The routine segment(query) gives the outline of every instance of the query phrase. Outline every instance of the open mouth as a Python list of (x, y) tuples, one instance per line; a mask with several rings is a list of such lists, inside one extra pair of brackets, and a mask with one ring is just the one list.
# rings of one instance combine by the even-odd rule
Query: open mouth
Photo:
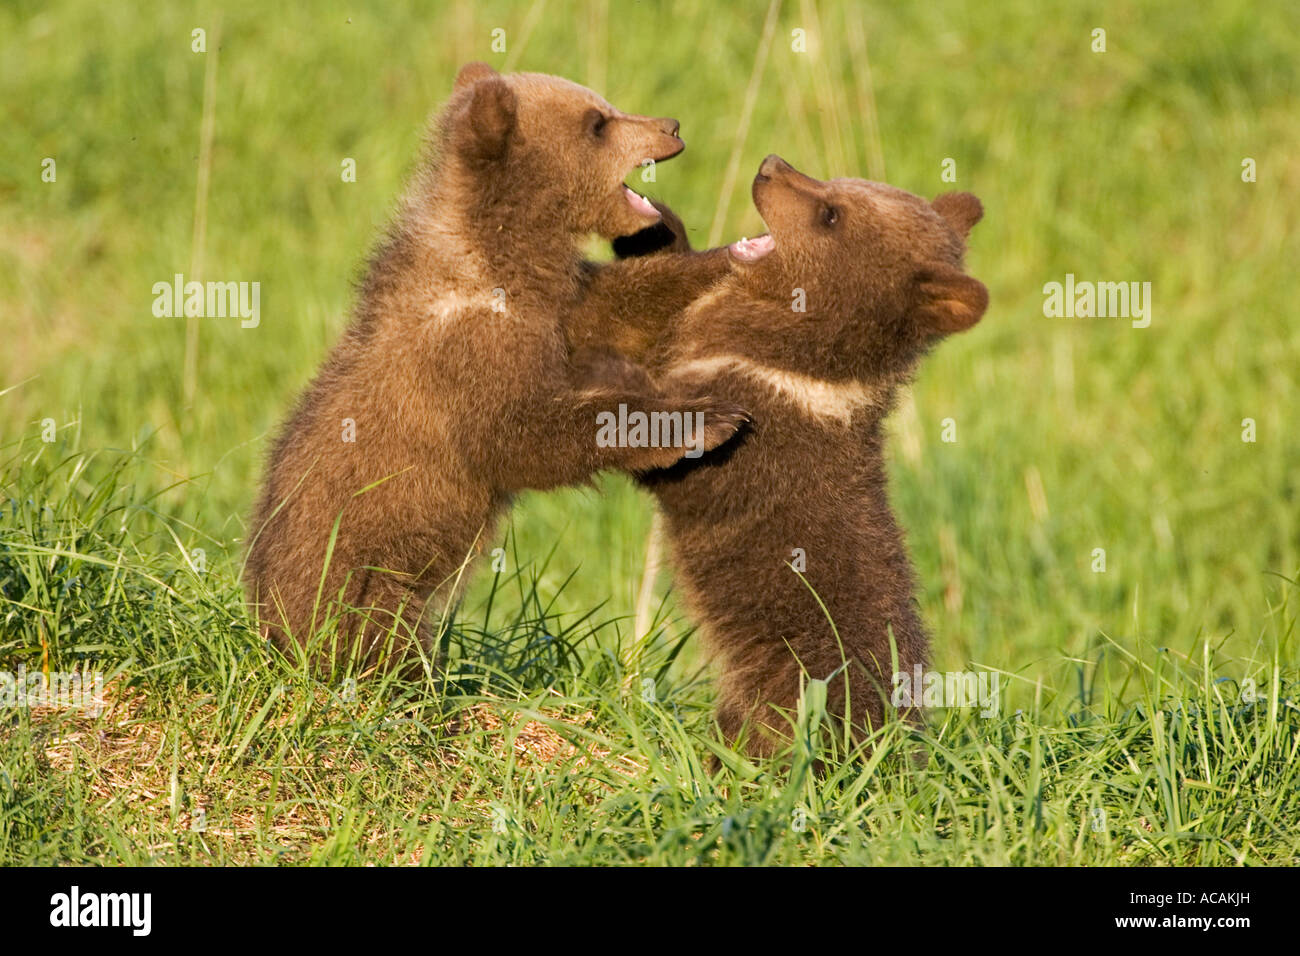
[(775, 247), (775, 241), (769, 233), (752, 238), (744, 238), (731, 244), (728, 248), (731, 255), (736, 259), (743, 262), (754, 262), (764, 257), (773, 251)]
[[(660, 220), (661, 216), (659, 212), (647, 198), (641, 195), (624, 183), (622, 189), (625, 198), (631, 207), (636, 213), (649, 219)], [(681, 153), (685, 148), (685, 143), (675, 135), (671, 137), (674, 144), (668, 151), (658, 156), (648, 157), (646, 162), (639, 163), (633, 170), (639, 169), (651, 162), (656, 163), (667, 161)]]
[(647, 198), (637, 193), (625, 184), (622, 184), (622, 190), (627, 201), (633, 210), (639, 214), (648, 218), (657, 219), (661, 218), (659, 212)]

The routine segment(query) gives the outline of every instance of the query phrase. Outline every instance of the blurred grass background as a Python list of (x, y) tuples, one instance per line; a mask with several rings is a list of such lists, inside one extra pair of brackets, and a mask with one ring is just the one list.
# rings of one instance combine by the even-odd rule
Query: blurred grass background
[[(931, 357), (896, 421), (892, 489), (917, 562), (940, 663), (977, 660), (1012, 670), (1044, 653), (1079, 650), (1099, 629), (1118, 636), (1139, 628), (1169, 644), (1205, 632), (1253, 642), (1273, 587), (1266, 572), (1292, 575), (1300, 566), (1297, 372), (1300, 344), (1291, 288), (1300, 226), (1297, 75), (1300, 11), (1292, 4), (1211, 3), (1187, 17), (1162, 4), (935, 3), (921, 8), (788, 0), (782, 5), (722, 230), (725, 240), (762, 229), (745, 189), (761, 156), (774, 150), (815, 175), (874, 175), (926, 196), (954, 187), (978, 193), (988, 212), (972, 235), (969, 268), (990, 286), (993, 306), (980, 326)], [(589, 81), (621, 108), (681, 118), (689, 151), (659, 169), (655, 188), (705, 242), (733, 144), (766, 8), (682, 1), (632, 3), (323, 4), (271, 11), (258, 4), (9, 3), (0, 12), (4, 138), (0, 177), (0, 433), (8, 440), (36, 433), (44, 417), (77, 431), (82, 447), (128, 447), (144, 437), (160, 483), (191, 478), (161, 500), (235, 560), (267, 439), (345, 324), (355, 279), (413, 163), (426, 117), (442, 103), (459, 64), (472, 58)], [(561, 599), (574, 610), (607, 600), (615, 613), (632, 611), (649, 504), (615, 477), (602, 498), (579, 492), (524, 498), (513, 519), (521, 557), (537, 560), (557, 548), (548, 571), (557, 581), (582, 568)], [(262, 323), (256, 330), (222, 319), (202, 320), (196, 398), (183, 402), (184, 320), (153, 317), (151, 285), (190, 267), (206, 54), (190, 52), (193, 28), (219, 34), (204, 277), (262, 282)], [(1151, 281), (1154, 319), (1147, 330), (1116, 319), (1044, 319), (1042, 285), (1070, 272), (1080, 279)], [(41, 182), (42, 158), (56, 158), (57, 183)], [(1241, 181), (1242, 158), (1257, 160), (1258, 182)], [(1092, 549), (1106, 548), (1107, 573), (1091, 572)], [(1107, 52), (1092, 53), (1092, 29), (1106, 29)], [(955, 159), (957, 183), (940, 182), (943, 159)], [(955, 419), (957, 442), (940, 441), (941, 420)], [(1242, 418), (1257, 421), (1258, 441), (1242, 442)], [(356, 159), (357, 182), (341, 181), (343, 158)], [(494, 28), (505, 29), (506, 53), (491, 50)], [(794, 29), (806, 30), (807, 53), (793, 52)]]
[[(1107, 640), (1147, 658), (1164, 646), (1189, 655), (1207, 638), (1245, 673), (1269, 658), (1266, 638), (1300, 562), (1299, 337), (1292, 285), (1300, 255), (1299, 6), (1217, 0), (1185, 11), (1163, 3), (938, 2), (921, 5), (794, 0), (781, 2), (744, 141), (736, 141), (768, 7), (712, 2), (324, 3), (284, 8), (239, 2), (126, 5), (16, 0), (0, 9), (0, 446), (40, 457), (41, 420), (56, 421), (62, 449), (140, 449), (136, 480), (175, 534), (149, 538), (142, 550), (206, 549), (211, 573), (232, 584), (267, 441), (344, 326), (362, 264), (414, 162), (426, 118), (442, 104), (463, 61), (556, 73), (590, 84), (621, 109), (679, 117), (688, 147), (647, 189), (683, 214), (699, 246), (708, 238), (733, 150), (740, 174), (716, 227), (726, 241), (762, 230), (746, 189), (760, 158), (774, 151), (815, 176), (868, 175), (927, 196), (958, 187), (979, 195), (987, 213), (971, 237), (968, 267), (992, 292), (986, 319), (930, 357), (892, 421), (891, 491), (914, 556), (940, 668), (976, 664), (1018, 674), (1013, 705)], [(602, 495), (577, 491), (525, 496), (513, 511), (511, 553), (539, 577), (538, 592), (562, 614), (630, 618), (636, 601), (651, 504), (617, 476), (601, 479)], [(237, 319), (202, 319), (194, 401), (184, 400), (185, 320), (153, 317), (151, 285), (191, 270), (205, 70), (217, 56), (203, 278), (261, 282), (261, 327), (242, 330)], [(1045, 319), (1042, 286), (1069, 273), (1081, 280), (1152, 282), (1153, 322), (1143, 330), (1122, 319)], [(492, 577), (481, 568), (467, 607), (481, 611)], [(191, 52), (193, 28), (207, 29), (208, 53)], [(57, 160), (57, 182), (41, 182), (43, 158)], [(340, 180), (343, 159), (356, 159), (356, 183)], [(1242, 182), (1244, 158), (1256, 160), (1258, 182)], [(1106, 549), (1106, 573), (1092, 572), (1094, 548)], [(956, 183), (940, 181), (944, 159), (955, 159)], [(1091, 50), (1096, 27), (1106, 29), (1106, 53)], [(941, 441), (941, 422), (952, 418), (958, 441)], [(1245, 418), (1256, 422), (1257, 441), (1242, 442)], [(505, 29), (506, 52), (491, 49), (495, 28)], [(806, 31), (806, 53), (792, 50), (795, 29)], [(674, 634), (688, 628), (667, 599)]]

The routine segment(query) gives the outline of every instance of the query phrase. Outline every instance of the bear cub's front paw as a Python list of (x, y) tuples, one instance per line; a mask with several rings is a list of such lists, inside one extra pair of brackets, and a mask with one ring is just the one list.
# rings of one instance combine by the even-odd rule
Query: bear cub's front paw
[(696, 437), (701, 452), (710, 451), (728, 442), (738, 433), (753, 423), (750, 414), (740, 406), (728, 401), (706, 397), (693, 400), (688, 404), (687, 411), (702, 414), (702, 419), (698, 417), (694, 420), (703, 422), (703, 435)]

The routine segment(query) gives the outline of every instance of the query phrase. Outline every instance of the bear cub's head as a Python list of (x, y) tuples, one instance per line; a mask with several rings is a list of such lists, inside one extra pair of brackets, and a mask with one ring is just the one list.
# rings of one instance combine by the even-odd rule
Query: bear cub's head
[(988, 293), (983, 284), (961, 271), (966, 237), (983, 212), (979, 199), (968, 193), (948, 193), (931, 202), (885, 184), (856, 179), (816, 180), (799, 172), (777, 155), (764, 159), (751, 187), (754, 202), (770, 233), (729, 246), (733, 271), (753, 294), (785, 303), (795, 323), (808, 321), (807, 344), (820, 343), (863, 375), (904, 371), (924, 350), (944, 336), (972, 327), (987, 309)]
[(535, 73), (500, 74), (484, 63), (470, 63), (461, 69), (441, 127), (446, 144), (477, 183), (477, 191), (502, 210), (543, 222), (574, 234), (595, 233), (607, 239), (634, 233), (660, 220), (660, 214), (649, 201), (625, 185), (623, 180), (639, 166), (669, 159), (684, 150), (677, 120), (624, 113), (590, 90), (559, 77)]

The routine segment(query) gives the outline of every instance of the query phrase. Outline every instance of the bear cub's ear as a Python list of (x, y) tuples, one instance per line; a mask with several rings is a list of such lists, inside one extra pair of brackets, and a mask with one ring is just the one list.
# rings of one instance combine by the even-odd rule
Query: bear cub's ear
[(951, 192), (938, 196), (932, 203), (932, 207), (940, 214), (959, 237), (964, 241), (968, 236), (971, 229), (983, 216), (983, 207), (979, 199), (969, 192)]
[(454, 85), (454, 91), (458, 91), (482, 79), (499, 75), (495, 69), (488, 64), (478, 61), (473, 61), (464, 65), (458, 73)]
[(982, 283), (952, 266), (942, 263), (930, 263), (916, 275), (918, 302), (913, 311), (914, 319), (932, 335), (945, 335), (966, 330), (975, 324), (985, 313), (988, 303), (988, 291)]
[(461, 154), (470, 162), (485, 164), (504, 158), (510, 137), (515, 128), (517, 115), (517, 98), (506, 80), (485, 64), (471, 63), (462, 69), (455, 84), (459, 90), (468, 85), (470, 89), (468, 101), (456, 118), (456, 144)]

